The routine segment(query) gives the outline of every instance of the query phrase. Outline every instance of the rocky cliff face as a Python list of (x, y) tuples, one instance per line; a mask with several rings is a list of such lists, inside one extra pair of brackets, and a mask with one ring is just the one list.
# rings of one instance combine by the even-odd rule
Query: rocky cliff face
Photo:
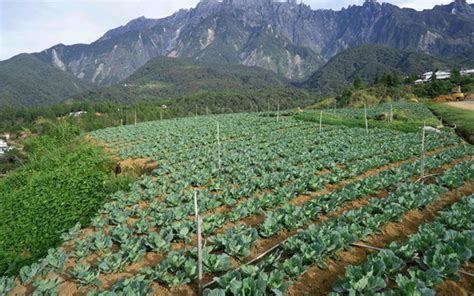
[(161, 19), (138, 18), (121, 27), (109, 31), (93, 44), (65, 46), (61, 44), (34, 55), (58, 68), (72, 73), (77, 77), (98, 85), (109, 85), (123, 80), (152, 58), (159, 56), (188, 57), (200, 60), (257, 66), (274, 71), (291, 79), (301, 79), (307, 77), (335, 55), (348, 48), (366, 44), (382, 44), (405, 50), (414, 50), (445, 58), (468, 56), (474, 49), (474, 8), (463, 0), (457, 0), (453, 3), (420, 12), (410, 9), (402, 9), (390, 4), (380, 4), (373, 0), (369, 0), (361, 6), (351, 6), (340, 11), (324, 10), (313, 10), (307, 5), (297, 4), (295, 0), (282, 1), (266, 0), (201, 0), (197, 7), (189, 10), (181, 10), (169, 17)]

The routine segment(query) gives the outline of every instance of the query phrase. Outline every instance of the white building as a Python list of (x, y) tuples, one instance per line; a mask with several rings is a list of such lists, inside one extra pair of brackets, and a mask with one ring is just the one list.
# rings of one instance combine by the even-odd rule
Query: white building
[(8, 146), (6, 141), (0, 138), (0, 155), (3, 155), (7, 150), (8, 152)]
[(460, 72), (462, 77), (463, 76), (474, 76), (474, 69), (468, 69), (466, 70), (461, 70)]
[[(436, 74), (436, 79), (439, 80), (445, 80), (450, 79), (451, 75), (451, 72), (447, 71), (437, 71)], [(422, 78), (425, 82), (431, 80), (431, 79), (433, 76), (433, 72), (427, 72), (422, 74)]]
[[(446, 80), (451, 78), (451, 71), (437, 71), (436, 74), (436, 78), (439, 80)], [(465, 69), (460, 71), (461, 76), (474, 76), (474, 69)], [(421, 75), (423, 81), (425, 82), (430, 81), (433, 75), (433, 72), (426, 72)]]

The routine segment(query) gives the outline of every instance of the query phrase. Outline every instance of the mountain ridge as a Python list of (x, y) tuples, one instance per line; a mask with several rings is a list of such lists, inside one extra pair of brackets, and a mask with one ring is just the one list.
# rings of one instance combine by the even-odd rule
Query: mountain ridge
[(92, 88), (92, 85), (76, 77), (70, 73), (62, 71), (36, 58), (35, 56), (26, 54), (20, 54), (6, 61), (0, 61), (0, 107), (5, 106), (37, 106), (61, 102), (66, 97), (86, 90)]
[(273, 71), (292, 79), (302, 79), (308, 77), (336, 54), (348, 48), (366, 44), (380, 44), (392, 46), (399, 49), (420, 51), (439, 57), (455, 58), (474, 50), (470, 34), (474, 31), (474, 9), (464, 0), (459, 0), (447, 5), (439, 5), (430, 10), (418, 11), (385, 3), (381, 4), (374, 1), (366, 1), (362, 6), (354, 5), (337, 11), (329, 10), (312, 10), (308, 5), (298, 4), (294, 1), (286, 2), (234, 0), (219, 1), (202, 1), (194, 8), (181, 10), (168, 17), (160, 19), (147, 19), (143, 17), (131, 21), (125, 25), (108, 31), (101, 38), (89, 45), (54, 46), (37, 54), (41, 59), (98, 85), (109, 85), (122, 81), (149, 60), (157, 56), (164, 56), (212, 60), (217, 57), (223, 62), (257, 66)]
[(357, 76), (366, 82), (372, 82), (377, 77), (389, 74), (391, 75), (396, 74), (405, 76), (414, 75), (419, 75), (424, 72), (431, 71), (438, 69), (450, 69), (450, 64), (444, 61), (422, 53), (410, 51), (403, 51), (391, 47), (380, 45), (364, 45), (346, 50), (333, 57), (327, 64), (313, 74), (308, 80), (301, 84), (301, 86), (315, 91), (315, 92), (327, 95), (337, 95), (341, 93), (343, 89), (351, 84)]

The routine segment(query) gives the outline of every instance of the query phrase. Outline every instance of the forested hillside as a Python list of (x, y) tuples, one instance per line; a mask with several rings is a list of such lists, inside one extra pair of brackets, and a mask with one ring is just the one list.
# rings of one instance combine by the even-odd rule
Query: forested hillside
[(42, 61), (34, 56), (25, 54), (21, 54), (9, 60), (0, 62), (0, 107), (4, 107), (9, 105), (16, 106), (27, 106), (32, 107), (42, 105), (58, 103), (68, 96), (79, 93), (90, 88), (90, 84), (76, 77), (72, 74), (61, 70)]

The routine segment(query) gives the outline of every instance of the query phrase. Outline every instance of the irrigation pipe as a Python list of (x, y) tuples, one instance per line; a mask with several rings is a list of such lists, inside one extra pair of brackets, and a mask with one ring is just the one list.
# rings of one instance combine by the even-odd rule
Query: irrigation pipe
[[(261, 259), (282, 245), (287, 239), (283, 241), (272, 247), (256, 257), (248, 262), (247, 262), (232, 270), (231, 272), (237, 271), (238, 270), (244, 266), (252, 264), (257, 261)], [(209, 282), (202, 286), (203, 290), (204, 289), (216, 283), (216, 279), (213, 279), (213, 280)]]

